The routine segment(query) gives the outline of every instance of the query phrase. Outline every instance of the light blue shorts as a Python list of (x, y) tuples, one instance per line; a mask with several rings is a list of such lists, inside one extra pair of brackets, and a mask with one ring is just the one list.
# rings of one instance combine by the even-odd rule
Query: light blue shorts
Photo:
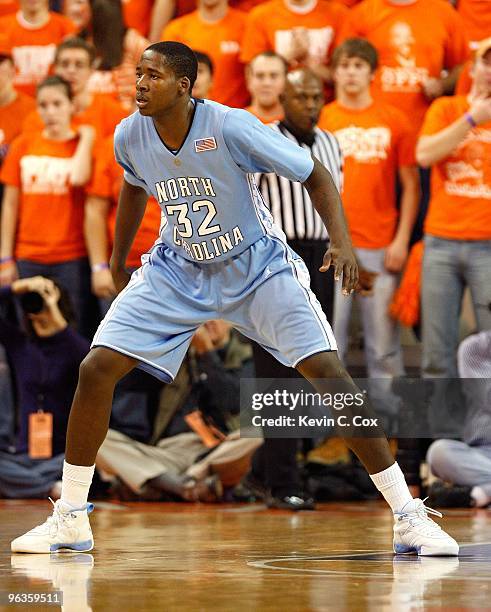
[(127, 287), (117, 296), (94, 336), (92, 347), (103, 346), (139, 360), (139, 367), (166, 382), (170, 382), (175, 376), (183, 360), (196, 329), (203, 323), (212, 319), (225, 319), (246, 336), (257, 342), (285, 365), (294, 367), (305, 358), (318, 352), (338, 350), (334, 335), (317, 299), (311, 290), (309, 273), (302, 259), (280, 239), (264, 236), (241, 254), (221, 262), (201, 265), (187, 260), (163, 244), (156, 245), (142, 260), (143, 266), (134, 272)]

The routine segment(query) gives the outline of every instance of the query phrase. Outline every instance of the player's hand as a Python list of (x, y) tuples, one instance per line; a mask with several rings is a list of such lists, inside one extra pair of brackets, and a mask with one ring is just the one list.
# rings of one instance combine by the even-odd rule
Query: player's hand
[(342, 278), (342, 291), (344, 295), (349, 295), (354, 291), (358, 284), (359, 277), (357, 261), (352, 246), (348, 241), (339, 246), (331, 244), (329, 248), (325, 253), (320, 271), (325, 273), (333, 264), (334, 268), (334, 277), (337, 282)]
[(378, 275), (378, 273), (368, 270), (359, 266), (358, 270), (359, 272), (359, 277), (357, 286), (355, 290), (360, 295), (364, 297), (373, 295), (375, 280)]
[(13, 293), (17, 295), (23, 294), (29, 292), (38, 292), (41, 296), (47, 287), (54, 287), (53, 281), (42, 276), (38, 275), (33, 277), (25, 278), (13, 281), (11, 289)]
[(91, 125), (86, 124), (88, 125), (83, 124), (85, 125), (80, 125), (78, 128), (78, 132), (81, 137), (92, 142), (95, 138), (96, 133), (94, 127)]
[(92, 292), (99, 298), (110, 299), (114, 297), (117, 293), (117, 292), (110, 269), (103, 269), (92, 272), (91, 279)]
[(291, 45), (288, 54), (288, 59), (290, 63), (295, 63), (299, 64), (307, 61), (309, 54), (309, 38), (307, 29), (303, 27), (296, 27), (292, 31)]
[(111, 266), (111, 273), (113, 282), (117, 293), (119, 293), (126, 287), (129, 282), (131, 275), (125, 270), (127, 269)]
[(205, 326), (200, 326), (197, 330), (192, 339), (191, 343), (192, 345), (200, 355), (214, 350), (214, 346), (209, 333)]
[(408, 255), (408, 246), (405, 241), (395, 240), (386, 248), (384, 265), (388, 272), (399, 273), (403, 268), (406, 262)]

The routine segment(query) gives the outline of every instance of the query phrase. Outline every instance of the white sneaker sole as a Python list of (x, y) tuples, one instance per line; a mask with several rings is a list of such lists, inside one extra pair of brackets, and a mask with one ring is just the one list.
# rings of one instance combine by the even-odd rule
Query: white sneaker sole
[(76, 543), (66, 543), (54, 544), (47, 547), (46, 545), (38, 546), (31, 544), (16, 544), (14, 540), (11, 544), (11, 553), (43, 554), (64, 553), (75, 553), (90, 552), (94, 547), (94, 539)]
[(433, 547), (428, 545), (414, 548), (408, 547), (402, 544), (398, 544), (394, 543), (393, 549), (395, 554), (397, 554), (427, 556), (458, 556), (459, 552), (459, 547), (457, 544), (447, 543), (435, 544)]

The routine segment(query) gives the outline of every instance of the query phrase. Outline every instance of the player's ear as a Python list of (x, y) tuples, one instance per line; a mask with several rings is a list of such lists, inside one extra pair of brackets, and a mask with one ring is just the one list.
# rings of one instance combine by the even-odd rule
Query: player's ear
[(191, 84), (190, 79), (186, 76), (184, 76), (179, 79), (179, 91), (181, 95), (183, 95), (187, 93), (191, 94)]

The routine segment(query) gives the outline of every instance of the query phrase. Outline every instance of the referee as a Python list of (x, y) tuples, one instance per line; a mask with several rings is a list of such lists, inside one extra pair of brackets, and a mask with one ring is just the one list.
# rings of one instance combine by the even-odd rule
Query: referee
[[(285, 233), (289, 244), (304, 260), (311, 276), (311, 287), (318, 299), (328, 319), (332, 320), (334, 296), (334, 277), (332, 268), (326, 273), (319, 272), (328, 241), (327, 232), (304, 187), (300, 184), (274, 174), (257, 174), (256, 180), (265, 202), (272, 214), (275, 222)], [(337, 188), (341, 191), (342, 179), (342, 155), (337, 140), (333, 135), (318, 128), (317, 124), (324, 101), (322, 81), (310, 70), (300, 69), (288, 73), (285, 90), (281, 97), (285, 119), (270, 125), (273, 129), (309, 151), (330, 171)], [(265, 430), (265, 443), (256, 453), (253, 459), (252, 470), (245, 484), (261, 483), (267, 490), (266, 500), (270, 507), (298, 510), (313, 509), (315, 503), (302, 489), (296, 457), (298, 439), (270, 438)], [(254, 344), (254, 355), (257, 378), (298, 378), (296, 370), (283, 366), (259, 346)]]

